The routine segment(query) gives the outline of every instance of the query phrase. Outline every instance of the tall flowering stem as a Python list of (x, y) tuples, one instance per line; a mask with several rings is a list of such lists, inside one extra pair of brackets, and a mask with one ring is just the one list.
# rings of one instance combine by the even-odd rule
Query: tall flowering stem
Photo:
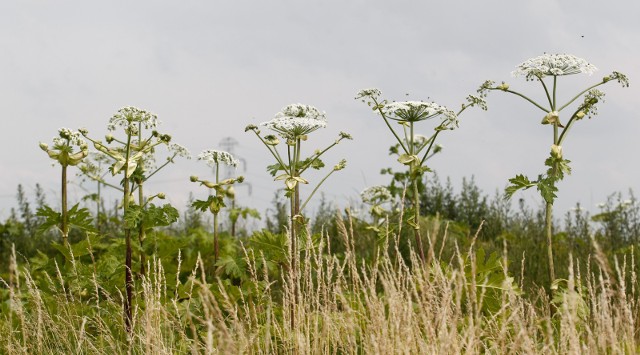
[[(159, 208), (148, 204), (150, 199), (146, 199), (143, 193), (143, 184), (160, 170), (174, 161), (177, 156), (189, 157), (188, 151), (183, 147), (176, 144), (170, 144), (171, 136), (162, 134), (155, 130), (159, 123), (156, 115), (148, 111), (130, 106), (125, 106), (116, 112), (110, 119), (107, 127), (110, 132), (120, 129), (124, 134), (124, 138), (117, 138), (111, 132), (105, 136), (106, 143), (100, 140), (89, 137), (89, 133), (85, 128), (78, 131), (93, 144), (94, 148), (110, 159), (111, 163), (109, 170), (113, 176), (122, 176), (121, 182), (123, 197), (124, 232), (126, 241), (125, 270), (125, 282), (126, 296), (124, 308), (126, 328), (131, 332), (133, 288), (131, 233), (132, 229), (137, 231), (139, 243), (142, 248), (146, 229), (151, 225), (168, 225), (177, 218), (177, 211), (169, 205)], [(157, 147), (162, 145), (167, 146), (170, 152), (166, 162), (159, 167), (153, 166), (153, 156)], [(150, 220), (145, 213), (148, 206), (154, 207), (156, 219)], [(140, 261), (141, 267), (140, 272), (144, 275), (144, 255), (140, 255)], [(138, 190), (138, 199), (137, 204), (133, 195)], [(164, 194), (158, 194), (153, 196), (163, 198)]]
[(214, 263), (217, 263), (219, 256), (219, 248), (218, 215), (222, 208), (226, 206), (224, 202), (224, 197), (230, 197), (232, 193), (232, 186), (236, 183), (242, 183), (245, 179), (241, 176), (234, 178), (229, 178), (221, 181), (219, 176), (221, 164), (233, 167), (237, 167), (238, 161), (232, 155), (224, 151), (212, 150), (204, 150), (197, 158), (204, 161), (214, 169), (215, 181), (203, 180), (195, 176), (190, 176), (190, 181), (197, 183), (215, 191), (214, 195), (210, 194), (207, 200), (197, 200), (193, 202), (192, 206), (197, 209), (202, 211), (209, 210), (213, 215), (214, 252)]
[[(434, 144), (438, 136), (443, 131), (458, 128), (458, 116), (469, 107), (478, 106), (486, 110), (486, 104), (481, 97), (471, 95), (467, 97), (467, 102), (463, 104), (458, 112), (452, 110), (433, 102), (412, 101), (392, 102), (382, 99), (380, 90), (373, 88), (360, 91), (355, 98), (365, 103), (381, 116), (383, 121), (394, 137), (396, 141), (395, 147), (399, 162), (408, 168), (413, 208), (413, 215), (407, 223), (411, 226), (414, 231), (416, 247), (422, 262), (429, 262), (425, 257), (420, 230), (420, 206), (418, 185), (424, 174), (430, 170), (425, 163), (440, 147)], [(416, 133), (416, 125), (421, 121), (433, 120), (437, 122), (433, 133), (427, 137)], [(392, 122), (399, 124), (400, 129), (392, 127)]]
[(67, 168), (70, 166), (77, 166), (88, 154), (88, 146), (79, 133), (66, 128), (61, 128), (58, 132), (58, 136), (53, 139), (53, 147), (50, 149), (46, 143), (40, 143), (40, 148), (47, 153), (49, 157), (57, 162), (61, 167), (61, 212), (60, 216), (59, 229), (61, 233), (64, 247), (68, 246), (69, 223), (67, 189)]
[(300, 184), (308, 184), (307, 180), (301, 176), (310, 168), (320, 169), (325, 166), (321, 159), (322, 155), (345, 139), (352, 139), (351, 135), (341, 132), (336, 140), (323, 149), (314, 151), (309, 157), (303, 158), (302, 151), (302, 145), (308, 138), (309, 134), (321, 128), (326, 127), (326, 118), (325, 113), (312, 106), (300, 104), (292, 104), (285, 107), (271, 120), (260, 124), (272, 130), (285, 141), (285, 152), (281, 154), (277, 147), (280, 143), (280, 139), (275, 135), (262, 135), (258, 127), (254, 125), (247, 126), (245, 132), (252, 131), (266, 147), (276, 162), (267, 168), (276, 181), (283, 181), (285, 185), (285, 192), (290, 201), (290, 261), (290, 280), (294, 298), (290, 312), (291, 319), (290, 324), (293, 330), (295, 323), (295, 306), (298, 302), (298, 284), (296, 259), (298, 255), (297, 241), (299, 233), (299, 227), (305, 221), (302, 212), (312, 197), (323, 183), (336, 171), (344, 169), (347, 161), (342, 160), (331, 169), (327, 174), (316, 186), (302, 204), (300, 197)]
[[(545, 217), (545, 225), (550, 282), (553, 283), (556, 279), (554, 267), (553, 252), (552, 208), (557, 195), (557, 183), (563, 179), (566, 174), (571, 174), (570, 161), (564, 158), (563, 151), (563, 144), (572, 125), (586, 117), (591, 118), (597, 114), (597, 103), (603, 101), (604, 93), (596, 88), (611, 81), (616, 81), (624, 87), (629, 87), (629, 81), (625, 75), (615, 71), (593, 84), (580, 91), (565, 102), (560, 102), (557, 95), (558, 79), (563, 76), (582, 73), (590, 75), (598, 69), (584, 59), (568, 54), (546, 54), (527, 60), (516, 67), (512, 73), (513, 77), (524, 76), (527, 81), (535, 81), (539, 82), (544, 92), (543, 104), (511, 88), (508, 83), (503, 82), (498, 85), (493, 81), (485, 81), (478, 90), (479, 95), (484, 98), (491, 91), (501, 91), (515, 95), (525, 100), (545, 113), (540, 124), (549, 126), (552, 132), (550, 155), (545, 161), (546, 173), (538, 175), (537, 179), (531, 179), (521, 174), (509, 180), (511, 184), (505, 192), (508, 199), (518, 190), (536, 187), (546, 204)], [(565, 109), (569, 109), (568, 119), (564, 125), (561, 120), (561, 114)]]

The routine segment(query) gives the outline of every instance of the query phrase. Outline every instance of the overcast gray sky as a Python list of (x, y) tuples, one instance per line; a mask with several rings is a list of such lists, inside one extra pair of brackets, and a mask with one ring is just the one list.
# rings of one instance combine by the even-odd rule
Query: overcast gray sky
[[(556, 217), (578, 202), (592, 210), (612, 192), (638, 188), (640, 173), (638, 161), (640, 122), (638, 118), (640, 39), (640, 2), (633, 0), (603, 2), (571, 0), (499, 1), (355, 1), (341, 0), (307, 1), (38, 1), (25, 0), (0, 2), (0, 103), (2, 142), (0, 153), (0, 215), (4, 218), (15, 204), (16, 185), (23, 184), (30, 195), (36, 182), (45, 188), (49, 204), (59, 205), (59, 170), (38, 147), (38, 141), (50, 142), (59, 127), (86, 127), (94, 136), (103, 137), (109, 117), (125, 104), (154, 111), (163, 123), (160, 130), (172, 134), (174, 141), (187, 146), (194, 155), (207, 148), (220, 149), (219, 142), (227, 136), (236, 139), (235, 155), (246, 160), (246, 171), (238, 170), (252, 186), (252, 196), (247, 198), (248, 189), (239, 188), (239, 203), (265, 209), (282, 183), (273, 182), (265, 170), (271, 156), (252, 134), (243, 132), (246, 124), (267, 121), (287, 103), (305, 103), (326, 111), (329, 127), (310, 136), (309, 150), (328, 145), (341, 130), (351, 133), (356, 139), (339, 144), (324, 161), (331, 166), (344, 156), (349, 166), (327, 182), (323, 190), (340, 208), (357, 199), (358, 193), (367, 186), (388, 183), (387, 176), (378, 175), (381, 168), (401, 166), (386, 154), (393, 139), (381, 119), (353, 97), (360, 88), (377, 87), (390, 100), (430, 100), (455, 108), (486, 79), (509, 82), (512, 88), (540, 97), (540, 85), (509, 76), (516, 65), (529, 58), (546, 53), (569, 53), (586, 59), (600, 69), (592, 76), (578, 75), (561, 78), (559, 96), (567, 98), (573, 91), (598, 81), (615, 69), (629, 75), (632, 87), (624, 89), (613, 83), (602, 88), (608, 94), (595, 120), (577, 122), (564, 146), (565, 157), (571, 160), (574, 173), (561, 183)], [(489, 111), (469, 110), (461, 118), (460, 129), (439, 136), (445, 151), (430, 162), (441, 178), (449, 176), (457, 187), (463, 177), (474, 175), (478, 185), (488, 194), (505, 187), (508, 179), (521, 172), (533, 177), (542, 172), (551, 141), (549, 126), (540, 126), (541, 112), (512, 95), (495, 92), (488, 97)], [(159, 174), (150, 192), (164, 191), (179, 208), (184, 206), (190, 190), (200, 197), (207, 194), (187, 180), (191, 173), (206, 177), (208, 170), (201, 161), (183, 161)], [(541, 203), (534, 190), (517, 194), (534, 205)], [(426, 123), (420, 133), (429, 134), (433, 127)], [(83, 193), (76, 188), (72, 198), (79, 199)]]

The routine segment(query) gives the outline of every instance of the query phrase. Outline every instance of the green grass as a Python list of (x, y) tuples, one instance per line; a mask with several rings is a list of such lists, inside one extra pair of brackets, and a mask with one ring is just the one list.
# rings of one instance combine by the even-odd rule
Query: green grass
[[(428, 354), (489, 353), (501, 354), (634, 353), (639, 350), (637, 336), (638, 295), (633, 252), (626, 258), (610, 265), (598, 248), (583, 271), (569, 261), (568, 279), (558, 285), (551, 303), (544, 290), (524, 293), (502, 267), (507, 261), (504, 255), (486, 255), (479, 250), (456, 251), (450, 260), (439, 260), (439, 245), (433, 245), (434, 258), (429, 266), (421, 266), (412, 252), (410, 265), (400, 258), (396, 236), (389, 231), (386, 247), (379, 248), (374, 263), (366, 264), (355, 254), (353, 230), (338, 219), (338, 233), (344, 245), (344, 254), (339, 257), (321, 242), (317, 246), (308, 239), (301, 242), (303, 251), (298, 257), (298, 298), (294, 300), (290, 275), (272, 280), (262, 256), (253, 249), (246, 249), (248, 277), (239, 284), (221, 277), (212, 282), (205, 278), (207, 266), (200, 260), (186, 278), (166, 273), (161, 260), (151, 259), (147, 275), (137, 279), (132, 333), (127, 334), (123, 320), (123, 293), (108, 290), (99, 284), (100, 275), (93, 274), (90, 288), (77, 286), (87, 284), (73, 262), (68, 272), (60, 268), (54, 275), (30, 273), (27, 265), (18, 265), (14, 254), (8, 279), (3, 279), (2, 312), (0, 316), (0, 352), (12, 354), (54, 353), (103, 354), (139, 353), (162, 354), (188, 353), (257, 354), (288, 353), (315, 354), (393, 354), (422, 353)], [(289, 329), (292, 306), (297, 328)], [(436, 240), (445, 242), (448, 236), (440, 235)]]

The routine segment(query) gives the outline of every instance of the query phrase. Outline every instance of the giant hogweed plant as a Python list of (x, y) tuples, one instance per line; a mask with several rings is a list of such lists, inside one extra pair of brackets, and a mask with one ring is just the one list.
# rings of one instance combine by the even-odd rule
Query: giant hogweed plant
[(204, 161), (214, 169), (215, 181), (204, 180), (194, 175), (190, 177), (190, 181), (198, 183), (215, 192), (215, 194), (210, 194), (206, 200), (195, 200), (191, 205), (198, 210), (203, 211), (209, 210), (213, 215), (214, 256), (214, 263), (217, 263), (219, 256), (219, 234), (218, 229), (219, 227), (218, 216), (222, 208), (226, 207), (224, 199), (227, 197), (231, 198), (234, 196), (233, 187), (234, 183), (241, 183), (245, 180), (242, 175), (234, 178), (220, 179), (220, 165), (222, 164), (233, 167), (237, 167), (238, 161), (232, 155), (227, 152), (215, 150), (204, 150), (197, 158)]
[[(285, 107), (271, 120), (260, 124), (273, 131), (284, 140), (284, 153), (279, 152), (278, 147), (282, 141), (274, 134), (262, 135), (258, 127), (254, 125), (247, 125), (245, 132), (252, 131), (265, 146), (275, 160), (275, 164), (268, 166), (267, 169), (276, 181), (283, 181), (285, 186), (285, 193), (290, 202), (289, 225), (289, 245), (291, 258), (290, 271), (291, 288), (296, 299), (298, 296), (297, 287), (297, 267), (296, 262), (298, 251), (298, 238), (300, 226), (304, 223), (303, 211), (311, 199), (321, 186), (334, 172), (344, 169), (346, 165), (346, 160), (341, 160), (319, 181), (305, 200), (301, 204), (300, 191), (300, 185), (310, 183), (302, 176), (310, 169), (318, 170), (326, 166), (321, 158), (325, 153), (345, 139), (353, 139), (348, 133), (340, 132), (339, 137), (325, 148), (314, 150), (311, 155), (305, 158), (302, 151), (303, 143), (307, 141), (309, 134), (321, 128), (326, 128), (326, 114), (312, 106), (300, 104), (292, 104)], [(295, 323), (294, 311), (292, 306), (291, 313), (291, 326), (294, 327)], [(294, 300), (294, 304), (298, 302)]]
[[(148, 111), (129, 106), (125, 106), (116, 112), (110, 119), (107, 127), (109, 132), (114, 132), (120, 129), (123, 136), (119, 138), (110, 133), (106, 135), (104, 144), (101, 140), (91, 138), (88, 131), (84, 129), (79, 130), (82, 135), (91, 142), (96, 149), (111, 160), (110, 171), (113, 176), (121, 176), (121, 180), (118, 188), (123, 194), (122, 206), (124, 219), (123, 227), (125, 236), (126, 252), (125, 259), (125, 284), (126, 294), (124, 307), (126, 328), (131, 330), (133, 289), (131, 233), (136, 233), (141, 247), (140, 264), (141, 275), (145, 273), (144, 267), (146, 263), (143, 250), (143, 243), (148, 231), (156, 227), (169, 225), (177, 220), (179, 216), (178, 212), (171, 204), (157, 206), (150, 202), (156, 198), (165, 199), (164, 193), (158, 193), (149, 197), (145, 196), (143, 188), (145, 182), (170, 163), (178, 156), (189, 158), (189, 153), (185, 148), (177, 144), (170, 144), (171, 135), (159, 133), (156, 129), (159, 123), (156, 115)], [(166, 162), (156, 168), (154, 155), (158, 146), (167, 146), (169, 153)], [(95, 174), (88, 177), (98, 178), (103, 175)], [(107, 186), (117, 186), (103, 182)], [(137, 202), (134, 194), (137, 193)]]
[(80, 133), (66, 128), (61, 128), (58, 132), (58, 137), (53, 138), (53, 147), (50, 148), (48, 144), (40, 142), (39, 147), (48, 154), (48, 156), (61, 166), (61, 212), (57, 212), (46, 205), (39, 209), (38, 214), (40, 216), (45, 217), (45, 223), (41, 226), (41, 230), (50, 228), (55, 226), (60, 231), (64, 247), (68, 247), (68, 237), (71, 225), (78, 227), (85, 230), (92, 230), (90, 219), (88, 211), (77, 204), (68, 210), (68, 192), (67, 194), (68, 181), (67, 174), (69, 166), (76, 166), (82, 162), (87, 156), (89, 152), (87, 143), (82, 138)]
[[(590, 75), (598, 68), (583, 59), (570, 54), (545, 54), (527, 60), (516, 67), (512, 73), (513, 77), (524, 76), (527, 81), (535, 81), (539, 82), (544, 92), (544, 97), (542, 103), (510, 88), (509, 84), (503, 82), (498, 85), (492, 80), (484, 82), (478, 91), (481, 97), (486, 97), (489, 91), (501, 91), (515, 95), (525, 100), (544, 113), (541, 123), (550, 127), (552, 137), (549, 157), (545, 160), (546, 172), (538, 175), (534, 180), (520, 173), (508, 181), (512, 184), (506, 188), (505, 195), (508, 199), (519, 190), (535, 187), (545, 202), (545, 224), (550, 282), (555, 282), (555, 275), (553, 255), (552, 212), (553, 203), (557, 197), (557, 183), (563, 179), (566, 175), (571, 173), (570, 161), (564, 157), (563, 146), (570, 128), (585, 117), (591, 118), (597, 114), (597, 104), (603, 100), (605, 94), (598, 87), (612, 81), (616, 81), (624, 87), (629, 87), (628, 78), (622, 73), (615, 71), (604, 77), (598, 82), (583, 89), (566, 101), (560, 101), (558, 97), (559, 77), (582, 73)], [(561, 113), (567, 113), (561, 120)]]
[[(359, 91), (355, 98), (365, 103), (379, 114), (385, 124), (395, 138), (395, 143), (391, 149), (392, 154), (398, 154), (397, 161), (407, 167), (407, 182), (412, 205), (412, 215), (406, 222), (414, 231), (414, 236), (418, 254), (423, 262), (427, 261), (425, 257), (420, 230), (420, 206), (418, 186), (425, 173), (431, 171), (425, 162), (442, 148), (434, 143), (441, 132), (458, 128), (458, 116), (469, 107), (478, 106), (486, 111), (486, 104), (482, 97), (470, 95), (467, 98), (467, 103), (462, 104), (461, 109), (457, 112), (433, 102), (412, 101), (392, 102), (382, 98), (380, 90), (372, 88)], [(437, 121), (433, 132), (429, 137), (417, 133), (417, 124), (424, 121)], [(392, 121), (400, 125), (394, 128)]]

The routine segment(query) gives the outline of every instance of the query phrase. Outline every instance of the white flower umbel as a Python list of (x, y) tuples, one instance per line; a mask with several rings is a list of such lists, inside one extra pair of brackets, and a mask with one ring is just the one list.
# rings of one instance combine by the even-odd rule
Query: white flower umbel
[(214, 150), (206, 150), (202, 152), (198, 155), (198, 160), (202, 160), (206, 162), (210, 166), (215, 167), (219, 164), (224, 164), (229, 166), (236, 167), (239, 161), (232, 156), (232, 155), (227, 152), (223, 151)]
[(110, 119), (107, 127), (109, 131), (114, 131), (117, 126), (124, 127), (125, 129), (132, 128), (132, 124), (139, 123), (146, 129), (152, 129), (158, 127), (159, 121), (156, 115), (148, 111), (131, 106), (124, 106), (115, 113)]
[(187, 148), (181, 145), (176, 143), (173, 143), (169, 145), (168, 149), (177, 156), (182, 157), (187, 159), (191, 159), (191, 154)]
[(448, 122), (457, 126), (457, 116), (455, 112), (445, 107), (432, 102), (410, 101), (406, 101), (402, 102), (393, 102), (385, 105), (381, 109), (387, 118), (398, 121), (411, 122), (417, 122), (441, 116)]
[(300, 104), (292, 104), (283, 108), (281, 112), (278, 112), (272, 120), (260, 124), (273, 130), (282, 136), (283, 138), (293, 140), (308, 134), (320, 128), (325, 128), (327, 124), (325, 113), (312, 106)]
[(79, 147), (86, 146), (87, 144), (79, 132), (66, 128), (60, 128), (58, 132), (59, 132), (59, 137), (53, 138), (54, 147), (55, 145), (58, 149), (61, 146), (75, 146)]
[(370, 88), (366, 89), (363, 89), (358, 92), (355, 98), (356, 99), (360, 99), (364, 101), (370, 98), (376, 98), (376, 99), (381, 96), (381, 92), (379, 89), (375, 88)]
[(361, 192), (361, 197), (364, 203), (369, 204), (378, 204), (386, 202), (391, 200), (392, 196), (390, 192), (387, 187), (381, 185), (379, 186), (374, 186), (367, 188)]
[(546, 76), (559, 76), (583, 73), (591, 75), (597, 68), (583, 59), (569, 54), (545, 54), (543, 55), (529, 59), (517, 66), (516, 70), (512, 72), (513, 77), (524, 76), (529, 80), (537, 78), (542, 78)]

